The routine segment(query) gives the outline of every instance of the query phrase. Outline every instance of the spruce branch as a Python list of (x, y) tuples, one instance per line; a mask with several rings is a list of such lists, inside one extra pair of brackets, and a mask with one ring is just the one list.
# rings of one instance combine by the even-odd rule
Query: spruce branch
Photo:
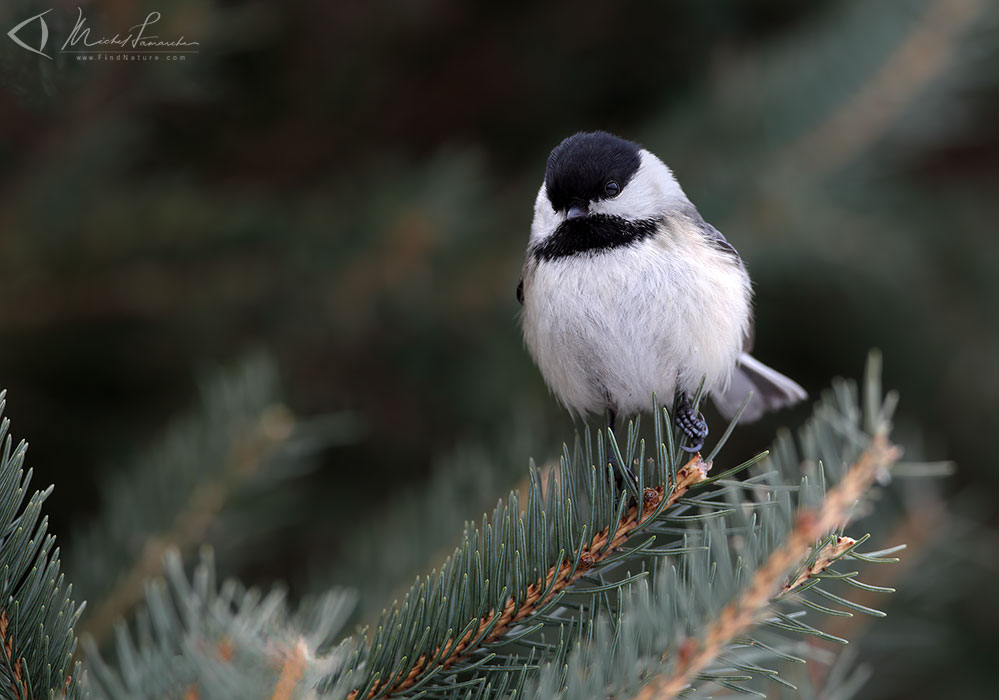
[[(48, 521), (42, 514), (42, 505), (54, 487), (34, 492), (24, 504), (33, 471), (23, 469), (27, 446), (23, 439), (15, 448), (8, 433), (10, 422), (5, 416), (0, 422), (0, 566), (0, 579), (0, 696), (17, 700), (38, 700), (56, 698), (76, 699), (81, 697), (82, 666), (73, 659), (78, 644), (74, 628), (84, 608), (73, 601), (73, 588), (61, 573), (60, 553), (53, 535), (47, 533)], [(0, 391), (0, 417), (5, 407), (5, 391)]]
[[(874, 482), (878, 474), (896, 461), (901, 455), (900, 449), (890, 443), (884, 433), (879, 433), (857, 461), (850, 467), (842, 481), (829, 491), (821, 508), (816, 512), (803, 511), (783, 546), (772, 553), (764, 565), (757, 571), (749, 588), (722, 610), (718, 618), (697, 638), (691, 637), (680, 645), (679, 660), (667, 674), (657, 677), (634, 696), (636, 700), (663, 700), (674, 697), (689, 686), (694, 677), (721, 655), (727, 646), (759, 622), (770, 609), (771, 600), (781, 580), (806, 557), (817, 539), (846, 524), (853, 506)], [(841, 545), (837, 543), (831, 551), (820, 556), (832, 556)], [(792, 590), (803, 582), (796, 579), (787, 590)], [(841, 548), (844, 553), (853, 544), (847, 544)]]
[[(644, 509), (632, 505), (613, 531), (608, 527), (597, 533), (589, 544), (581, 548), (574, 559), (565, 558), (556, 566), (551, 567), (542, 579), (527, 585), (527, 596), (521, 602), (511, 596), (502, 608), (489, 613), (457, 640), (450, 638), (431, 653), (421, 656), (406, 677), (388, 687), (375, 683), (365, 698), (389, 697), (412, 688), (433, 662), (443, 671), (466, 659), (480, 648), (496, 642), (512, 627), (545, 608), (591, 569), (601, 564), (610, 557), (631, 537), (635, 530), (654, 519), (660, 512), (676, 504), (692, 486), (705, 480), (711, 464), (702, 461), (699, 454), (678, 470), (675, 482), (664, 501), (665, 487), (645, 488), (642, 494)], [(348, 696), (349, 700), (356, 700), (360, 695), (356, 689)]]

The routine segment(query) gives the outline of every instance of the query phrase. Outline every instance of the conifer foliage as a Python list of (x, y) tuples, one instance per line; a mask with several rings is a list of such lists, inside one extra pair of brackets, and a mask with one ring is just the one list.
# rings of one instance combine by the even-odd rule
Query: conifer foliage
[(112, 655), (87, 642), (88, 681), (81, 686), (81, 663), (71, 664), (77, 641), (73, 627), (79, 615), (39, 510), (47, 492), (36, 493), (18, 514), (29, 476), (23, 475), (24, 444), (12, 452), (6, 437), (2, 477), (4, 593), (4, 697), (184, 698), (438, 698), (442, 700), (517, 698), (666, 698), (718, 690), (755, 694), (768, 683), (794, 688), (782, 675), (782, 666), (807, 661), (796, 640), (804, 635), (844, 644), (847, 640), (822, 630), (825, 618), (858, 615), (883, 616), (882, 611), (853, 599), (852, 592), (889, 593), (892, 589), (860, 581), (860, 571), (890, 561), (893, 550), (867, 551), (868, 533), (846, 533), (856, 506), (901, 455), (888, 436), (895, 398), (881, 396), (879, 358), (872, 356), (861, 396), (854, 384), (840, 380), (821, 399), (796, 440), (783, 435), (771, 449), (724, 470), (713, 463), (736, 421), (706, 455), (690, 455), (667, 407), (653, 405), (651, 434), (645, 436), (639, 418), (618, 435), (604, 428), (583, 431), (550, 468), (531, 467), (525, 493), (512, 492), (478, 523), (468, 523), (453, 554), (387, 608), (374, 628), (345, 633), (355, 594), (337, 589), (293, 606), (279, 590), (263, 592), (231, 580), (219, 583), (208, 551), (190, 577), (177, 551), (166, 553), (163, 578), (147, 582), (145, 606), (118, 625)]
[[(0, 697), (21, 700), (58, 697), (81, 698), (81, 665), (73, 660), (77, 645), (74, 627), (83, 609), (74, 602), (71, 585), (60, 572), (60, 552), (55, 546), (55, 536), (48, 533), (48, 519), (41, 514), (43, 503), (54, 487), (32, 493), (25, 505), (32, 473), (23, 469), (27, 445), (23, 440), (15, 447), (9, 434), (10, 420), (3, 416), (0, 426), (0, 554)], [(6, 392), (0, 390), (0, 416), (4, 409)]]

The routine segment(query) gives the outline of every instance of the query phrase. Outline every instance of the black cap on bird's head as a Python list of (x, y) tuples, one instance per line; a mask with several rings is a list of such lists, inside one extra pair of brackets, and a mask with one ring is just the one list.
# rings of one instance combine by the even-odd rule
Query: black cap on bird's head
[(577, 133), (563, 140), (551, 153), (548, 159), (545, 180), (545, 186), (548, 198), (554, 210), (567, 212), (571, 219), (586, 213), (590, 202), (613, 198), (623, 189), (641, 165), (640, 145), (603, 131)]

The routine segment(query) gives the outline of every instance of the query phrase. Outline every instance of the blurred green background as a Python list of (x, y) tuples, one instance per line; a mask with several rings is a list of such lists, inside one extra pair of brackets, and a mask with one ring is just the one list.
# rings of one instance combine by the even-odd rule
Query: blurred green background
[[(58, 485), (48, 509), (60, 538), (97, 513), (103, 475), (120, 467), (195, 400), (195, 375), (259, 347), (275, 356), (288, 404), (300, 416), (350, 411), (363, 430), (350, 446), (327, 449), (317, 470), (299, 478), (296, 514), (282, 521), (281, 547), (260, 547), (229, 572), (260, 583), (281, 579), (303, 593), (320, 570), (347, 552), (359, 518), (427, 479), (435, 459), (465, 444), (500, 445), (513, 432), (530, 434), (507, 457), (518, 474), (530, 457), (549, 458), (573, 428), (553, 403), (521, 343), (514, 292), (547, 151), (574, 130), (602, 128), (639, 141), (670, 164), (691, 199), (743, 254), (757, 287), (757, 356), (819, 392), (833, 375), (859, 376), (868, 347), (886, 354), (886, 384), (901, 390), (900, 440), (914, 457), (956, 460), (960, 471), (945, 487), (994, 524), (999, 478), (990, 438), (999, 433), (999, 6), (992, 0), (621, 2), (584, 6), (576, 2), (477, 4), (447, 0), (376, 2), (10, 1), (0, 7), (3, 30), (43, 10), (53, 37), (66, 37), (81, 5), (91, 25), (110, 35), (159, 10), (158, 34), (199, 41), (199, 52), (180, 62), (79, 62), (64, 54), (40, 59), (0, 35), (0, 383), (7, 388), (16, 433), (32, 442), (30, 461), (42, 482)], [(969, 599), (952, 602), (969, 642), (962, 656), (984, 658), (999, 620), (997, 605)], [(734, 459), (768, 444), (778, 426), (797, 424), (809, 411), (804, 407), (743, 428), (722, 456)], [(912, 676), (883, 696), (938, 697), (925, 680)], [(994, 574), (996, 549), (983, 551)]]

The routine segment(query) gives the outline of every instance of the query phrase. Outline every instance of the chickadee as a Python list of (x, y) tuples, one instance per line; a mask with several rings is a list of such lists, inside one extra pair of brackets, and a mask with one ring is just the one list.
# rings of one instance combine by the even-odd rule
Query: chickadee
[(750, 279), (739, 254), (718, 230), (706, 223), (681, 189), (670, 169), (657, 157), (637, 144), (602, 131), (577, 133), (565, 139), (549, 155), (544, 182), (538, 192), (522, 278), (517, 290), (526, 344), (553, 394), (575, 415), (608, 409), (612, 428), (616, 414), (634, 414), (648, 407), (653, 391), (661, 398), (681, 393), (675, 422), (691, 439), (690, 452), (701, 448), (708, 429), (702, 416), (694, 412), (689, 400), (702, 382), (723, 417), (732, 418), (747, 395), (754, 392), (740, 419), (746, 421), (807, 398), (800, 385), (750, 356), (753, 328)]

